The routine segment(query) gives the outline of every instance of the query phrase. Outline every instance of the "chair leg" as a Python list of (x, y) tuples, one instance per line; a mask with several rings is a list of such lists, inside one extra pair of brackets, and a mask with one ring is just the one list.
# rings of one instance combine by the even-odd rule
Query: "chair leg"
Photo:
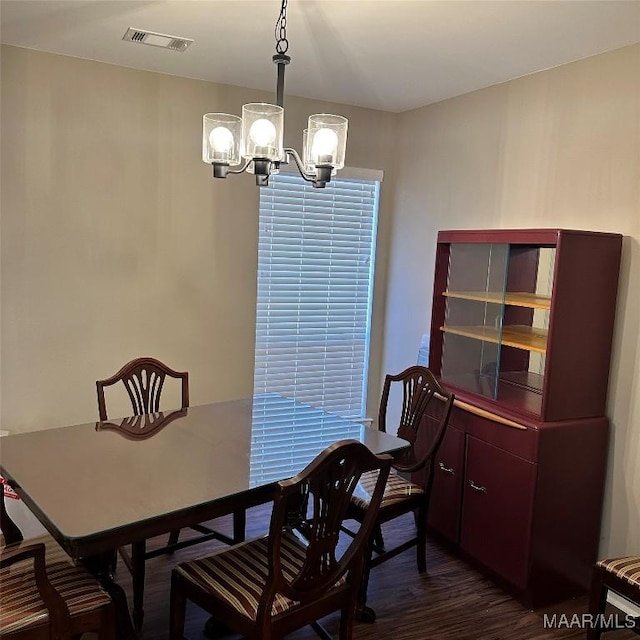
[(326, 630), (321, 624), (316, 621), (311, 621), (310, 625), (315, 632), (317, 636), (323, 640), (333, 640), (333, 638)]
[(339, 640), (352, 640), (353, 632), (354, 615), (355, 613), (353, 603), (347, 608), (343, 609), (341, 612), (339, 632)]
[(427, 517), (426, 510), (422, 508), (418, 509), (416, 514), (417, 540), (417, 560), (418, 572), (421, 574), (426, 572), (426, 553), (427, 531)]
[(240, 510), (233, 513), (233, 539), (235, 545), (245, 540), (246, 520), (246, 510)]
[(359, 621), (371, 623), (375, 621), (376, 616), (375, 611), (366, 605), (367, 601), (367, 595), (373, 551), (373, 544), (370, 540), (365, 555), (361, 581), (357, 601), (356, 612), (356, 616)]
[(599, 640), (602, 632), (601, 620), (605, 610), (608, 590), (607, 586), (604, 583), (605, 571), (600, 567), (595, 566), (593, 570), (591, 586), (590, 585), (589, 608), (589, 613), (591, 616), (591, 624), (587, 630), (587, 640)]
[[(168, 543), (169, 546), (177, 544), (179, 539), (180, 530), (178, 529), (179, 530), (172, 531), (169, 536)], [(171, 550), (166, 551), (169, 554), (171, 554), (175, 551)]]
[(379, 524), (375, 526), (373, 534), (374, 544), (381, 549), (384, 550), (384, 539), (381, 526)]
[(169, 640), (183, 640), (184, 634), (186, 604), (186, 599), (184, 593), (180, 587), (179, 582), (174, 572), (172, 572), (170, 598), (170, 633)]
[(140, 631), (142, 625), (144, 614), (143, 606), (144, 594), (145, 572), (145, 561), (146, 541), (138, 542), (132, 544), (132, 551), (131, 560), (132, 564), (133, 608), (133, 620), (136, 631)]
[(112, 604), (104, 609), (101, 617), (100, 628), (98, 634), (99, 640), (117, 640), (116, 631), (116, 619), (115, 606)]

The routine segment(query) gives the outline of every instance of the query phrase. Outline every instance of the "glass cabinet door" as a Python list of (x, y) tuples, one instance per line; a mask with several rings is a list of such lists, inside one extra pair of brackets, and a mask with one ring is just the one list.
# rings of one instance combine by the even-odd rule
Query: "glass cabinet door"
[(442, 374), (443, 379), (472, 392), (496, 399), (498, 391), (498, 373), (500, 369), (500, 360), (509, 251), (509, 244), (473, 244), (457, 243), (451, 245), (447, 286), (444, 294), (447, 298), (443, 341)]
[(462, 389), (493, 399), (525, 407), (534, 414), (540, 413), (544, 376), (546, 348), (555, 256), (555, 248), (525, 245), (517, 246), (506, 243), (452, 243), (450, 247), (445, 297), (444, 325), (440, 327), (443, 339), (441, 369), (442, 379)]

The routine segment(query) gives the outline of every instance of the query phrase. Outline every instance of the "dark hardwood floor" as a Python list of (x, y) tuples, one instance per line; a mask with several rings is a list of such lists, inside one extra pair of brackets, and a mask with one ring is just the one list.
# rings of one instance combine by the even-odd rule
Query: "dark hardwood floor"
[[(507, 595), (489, 580), (433, 542), (428, 543), (428, 572), (424, 575), (418, 575), (413, 549), (378, 567), (372, 572), (368, 603), (376, 610), (377, 620), (374, 624), (356, 623), (353, 636), (357, 640), (565, 640), (585, 638), (585, 630), (570, 625), (574, 614), (580, 615), (586, 612), (587, 598), (583, 596), (542, 611), (532, 612)], [(186, 559), (203, 555), (221, 545), (210, 543), (181, 550), (172, 556), (164, 556), (148, 561), (145, 594), (145, 618), (140, 640), (165, 640), (168, 636), (170, 571), (175, 564)], [(203, 626), (208, 614), (189, 603), (187, 613), (186, 637), (190, 640), (204, 640)], [(266, 532), (271, 506), (251, 509), (247, 516), (247, 537)], [(410, 516), (385, 528), (385, 537), (391, 541), (403, 535), (403, 531), (414, 526)], [(130, 597), (131, 578), (120, 559), (115, 577)], [(603, 634), (605, 640), (638, 640), (638, 634), (623, 630)], [(337, 638), (338, 632), (338, 614), (322, 620), (324, 627)], [(318, 638), (309, 627), (288, 636), (293, 640), (310, 640)], [(556, 622), (563, 621), (561, 628), (545, 628), (545, 617), (556, 613)], [(231, 518), (216, 521), (216, 528), (231, 532)], [(157, 545), (165, 543), (165, 539), (157, 539)], [(227, 636), (231, 640), (239, 636)]]

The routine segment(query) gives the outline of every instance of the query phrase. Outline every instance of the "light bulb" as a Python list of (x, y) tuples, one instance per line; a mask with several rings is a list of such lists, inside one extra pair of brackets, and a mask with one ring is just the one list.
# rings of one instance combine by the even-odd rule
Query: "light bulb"
[(253, 122), (250, 128), (249, 135), (254, 144), (258, 147), (267, 147), (274, 144), (276, 136), (276, 128), (272, 122), (264, 118), (260, 118)]
[(217, 126), (209, 133), (209, 141), (214, 151), (223, 152), (227, 152), (232, 148), (234, 140), (232, 132), (227, 127)]
[(312, 148), (312, 157), (316, 163), (332, 163), (337, 152), (338, 136), (332, 129), (325, 128), (321, 128), (314, 134)]

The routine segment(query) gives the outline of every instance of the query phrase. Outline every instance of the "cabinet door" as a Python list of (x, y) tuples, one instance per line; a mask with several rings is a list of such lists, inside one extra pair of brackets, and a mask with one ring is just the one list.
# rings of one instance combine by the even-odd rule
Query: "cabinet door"
[(467, 436), (466, 470), (464, 482), (461, 533), (461, 547), (469, 554), (519, 588), (525, 588), (528, 576), (530, 536), (537, 465), (509, 453), (472, 436)]
[(452, 542), (458, 543), (459, 537), (460, 514), (462, 485), (464, 470), (464, 433), (454, 427), (448, 426), (443, 440), (435, 458), (434, 477), (428, 515), (428, 525)]

